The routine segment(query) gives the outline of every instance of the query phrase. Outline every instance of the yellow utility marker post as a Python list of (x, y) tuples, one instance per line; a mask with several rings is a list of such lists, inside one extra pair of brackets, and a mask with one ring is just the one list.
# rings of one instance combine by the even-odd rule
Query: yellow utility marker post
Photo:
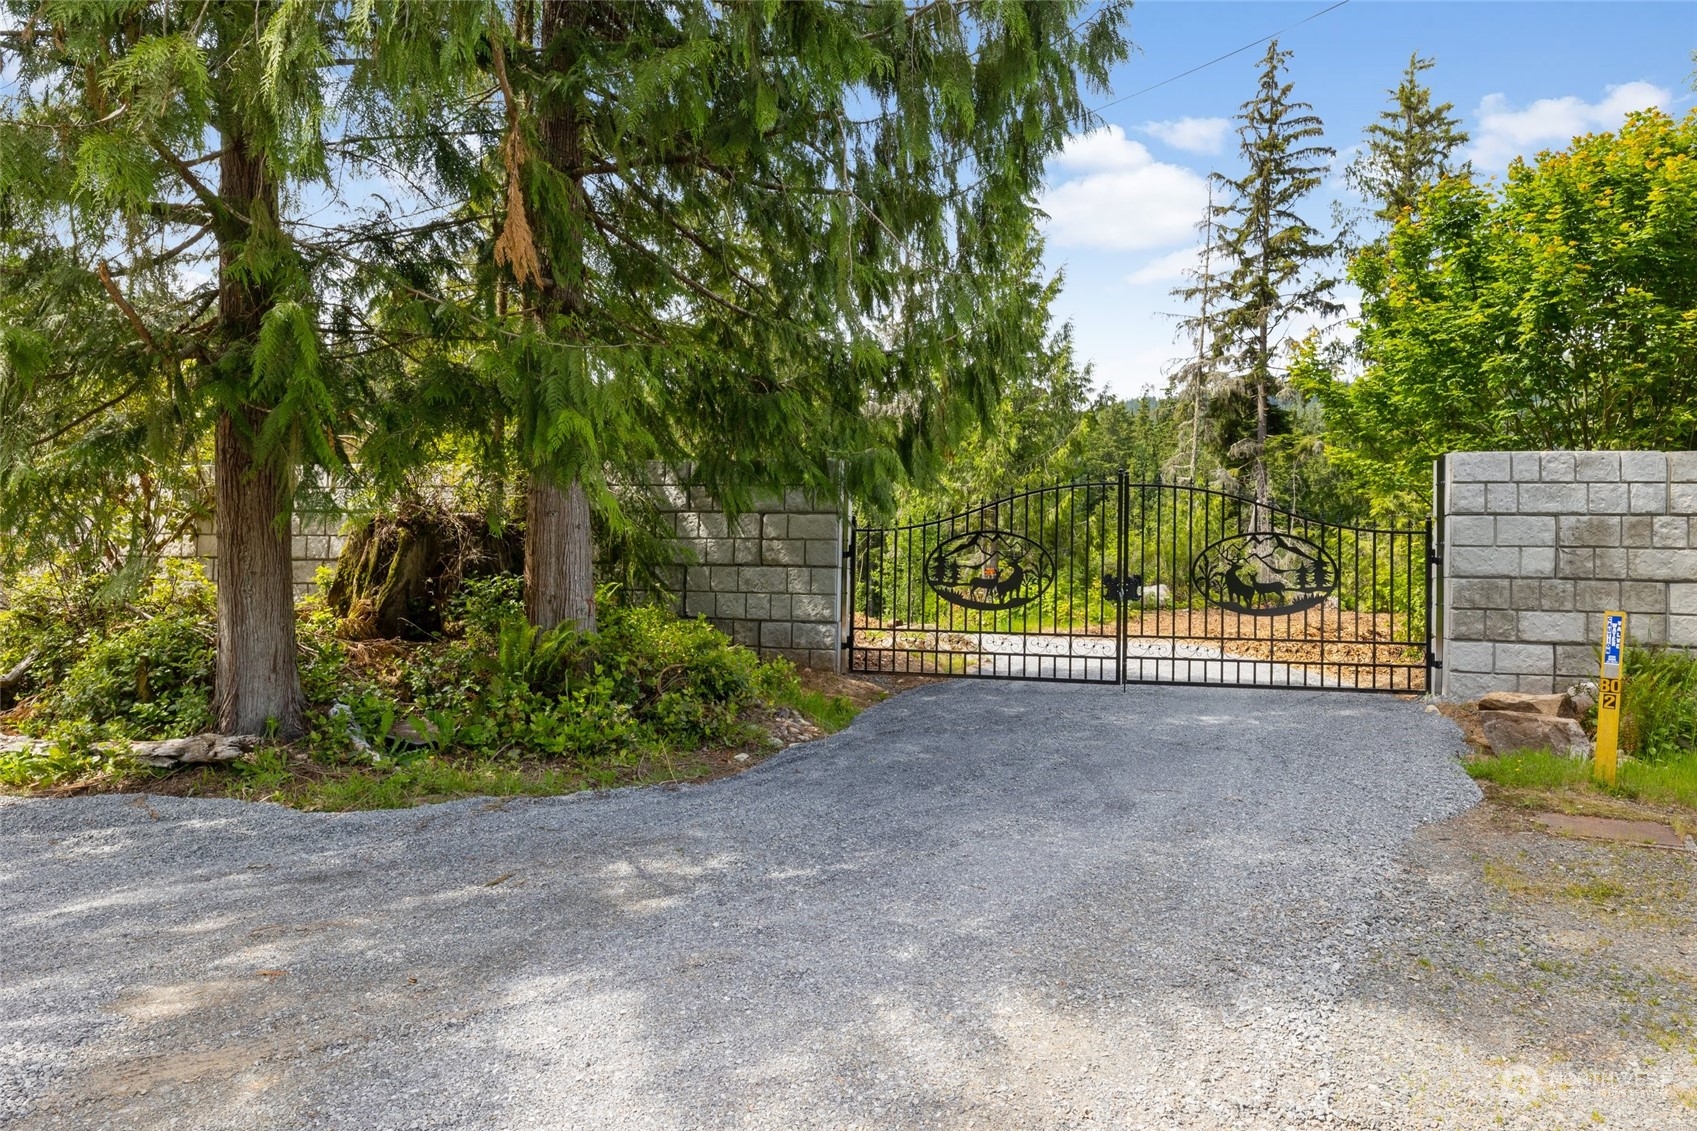
[(1607, 610), (1604, 615), (1603, 651), (1598, 699), (1597, 730), (1593, 777), (1611, 786), (1616, 783), (1618, 731), (1622, 691), (1622, 653), (1624, 641), (1625, 613)]

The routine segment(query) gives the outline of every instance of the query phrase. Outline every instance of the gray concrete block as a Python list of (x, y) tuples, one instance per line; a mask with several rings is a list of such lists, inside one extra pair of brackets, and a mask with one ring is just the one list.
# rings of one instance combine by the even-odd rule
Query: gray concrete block
[(1585, 613), (1536, 611), (1519, 613), (1518, 637), (1523, 642), (1570, 643), (1584, 639), (1586, 627)]
[(291, 557), (298, 559), (308, 557), (308, 540), (305, 536), (295, 535), (290, 538)]
[(1623, 519), (1621, 545), (1628, 548), (1650, 548), (1652, 543), (1654, 528), (1653, 519), (1647, 516), (1634, 516)]
[(771, 566), (751, 567), (740, 567), (740, 590), (746, 593), (785, 593), (789, 591), (786, 574), (784, 568)]
[(1501, 676), (1493, 672), (1456, 671), (1448, 669), (1447, 665), (1442, 674), (1444, 698), (1464, 701), (1477, 699), (1492, 691), (1518, 690), (1518, 676)]
[(715, 594), (704, 590), (692, 590), (685, 595), (684, 604), (684, 614), (691, 618), (703, 615), (712, 615), (716, 607)]
[(685, 511), (674, 515), (674, 526), (678, 537), (688, 539), (703, 537), (703, 530), (701, 520), (701, 515), (693, 511)]
[(1515, 689), (1522, 693), (1531, 694), (1551, 694), (1553, 691), (1554, 677), (1549, 675), (1523, 675), (1517, 677), (1518, 687)]
[(806, 565), (817, 567), (830, 567), (840, 562), (840, 553), (837, 542), (833, 540), (810, 540), (805, 543), (805, 555)]
[(792, 625), (788, 622), (765, 621), (759, 624), (759, 643), (762, 648), (788, 648), (792, 646)]
[(1621, 582), (1610, 580), (1578, 581), (1575, 586), (1573, 607), (1577, 610), (1593, 613), (1619, 608), (1621, 597)]
[(1697, 646), (1697, 615), (1685, 616), (1668, 616), (1667, 621), (1667, 643), (1674, 646), (1683, 647)]
[(699, 559), (710, 565), (730, 565), (735, 563), (735, 542), (727, 538), (710, 538), (703, 541)]
[(1683, 482), (1673, 482), (1668, 485), (1668, 513), (1692, 515), (1697, 513), (1697, 483)]
[(788, 531), (788, 537), (802, 539), (823, 539), (835, 542), (840, 536), (840, 525), (838, 517), (834, 514), (805, 514), (790, 516)]
[(765, 566), (785, 566), (806, 564), (806, 543), (798, 540), (766, 538), (762, 543), (762, 561)]
[(1591, 482), (1618, 482), (1620, 475), (1619, 452), (1577, 452), (1575, 456), (1575, 478), (1580, 481)]
[(1611, 515), (1576, 515), (1557, 518), (1559, 545), (1566, 547), (1611, 547), (1620, 545), (1621, 529), (1621, 518)]
[(1495, 670), (1500, 673), (1527, 674), (1547, 674), (1553, 672), (1553, 646), (1547, 643), (1499, 643), (1494, 646)]
[(792, 626), (792, 641), (794, 647), (812, 649), (830, 649), (838, 644), (838, 625), (834, 623), (799, 623)]
[[(810, 588), (811, 570), (804, 568), (790, 567), (785, 570), (785, 592), (792, 594), (807, 594)], [(914, 584), (923, 584), (916, 578)]]
[(1452, 639), (1460, 641), (1476, 641), (1485, 639), (1485, 611), (1480, 609), (1451, 609), (1445, 627), (1446, 634)]
[(1557, 553), (1557, 576), (1574, 579), (1586, 579), (1594, 576), (1593, 551), (1589, 549), (1559, 549)]
[(1494, 670), (1494, 645), (1489, 641), (1481, 642), (1450, 639), (1445, 642), (1443, 657), (1446, 671), (1457, 671), (1489, 672)]
[(1520, 573), (1520, 551), (1514, 548), (1451, 546), (1446, 554), (1446, 567), (1451, 578), (1479, 577), (1511, 577)]
[(1697, 584), (1683, 583), (1675, 583), (1667, 586), (1667, 613), (1677, 615), (1697, 615)]
[(1520, 576), (1528, 578), (1546, 578), (1555, 576), (1555, 551), (1552, 547), (1523, 547), (1520, 551)]
[(707, 591), (711, 588), (709, 571), (706, 566), (691, 565), (686, 568), (684, 588), (688, 591)]
[(840, 647), (833, 647), (828, 649), (820, 649), (808, 650), (806, 664), (810, 669), (824, 671), (838, 671), (842, 656)]
[(1511, 580), (1511, 598), (1506, 607), (1515, 610), (1535, 611), (1540, 607), (1542, 579), (1534, 577), (1519, 577)]
[(1497, 519), (1488, 515), (1477, 516), (1454, 516), (1449, 519), (1448, 542), (1449, 546), (1490, 546), (1496, 544), (1496, 527)]
[(797, 488), (785, 491), (783, 495), (783, 505), (786, 510), (792, 512), (813, 512), (828, 508), (821, 507), (811, 493), (805, 490)]
[(1627, 577), (1636, 580), (1697, 581), (1697, 551), (1680, 550), (1634, 549), (1627, 551), (1628, 559)]
[(749, 620), (733, 621), (729, 634), (734, 643), (746, 647), (754, 648), (760, 645), (761, 626), (759, 622)]
[(739, 593), (720, 593), (716, 595), (714, 615), (721, 619), (744, 619), (746, 615), (746, 595)]
[(1631, 613), (1652, 614), (1660, 615), (1667, 611), (1668, 585), (1658, 581), (1628, 581), (1621, 584), (1620, 602), (1615, 608)]
[(1627, 626), (1628, 636), (1631, 641), (1640, 645), (1658, 647), (1667, 644), (1668, 617), (1661, 615), (1652, 615), (1629, 616)]
[(729, 521), (725, 515), (716, 511), (711, 511), (700, 515), (701, 530), (704, 537), (712, 539), (725, 539), (731, 536)]
[(1449, 593), (1452, 608), (1476, 608), (1507, 607), (1511, 602), (1511, 585), (1508, 579), (1480, 578), (1458, 578), (1450, 582)]
[(1573, 482), (1576, 477), (1576, 466), (1575, 453), (1567, 451), (1550, 451), (1542, 453), (1540, 468), (1540, 478), (1546, 482)]
[(1596, 482), (1588, 485), (1586, 509), (1593, 514), (1623, 514), (1628, 512), (1630, 503), (1629, 485), (1618, 482)]
[(1588, 505), (1588, 485), (1577, 483), (1519, 483), (1518, 488), (1518, 511), (1522, 513), (1573, 514), (1587, 513)]
[(1468, 481), (1481, 482), (1508, 481), (1511, 477), (1511, 452), (1460, 452), (1450, 454), (1446, 460), (1452, 482)]
[(725, 593), (747, 591), (740, 581), (739, 574), (745, 571), (744, 568), (727, 565), (709, 567), (709, 589), (717, 593)]
[(835, 623), (838, 618), (838, 612), (834, 601), (829, 595), (798, 595), (791, 598), (791, 618), (798, 622), (822, 622), (827, 621)]
[(1668, 478), (1670, 482), (1689, 483), (1697, 483), (1697, 452), (1689, 451), (1664, 453), (1667, 462)]
[(809, 576), (808, 581), (807, 592), (814, 594), (833, 594), (837, 592), (840, 575), (837, 568), (811, 568), (808, 572)]
[(769, 513), (763, 515), (761, 519), (761, 533), (763, 538), (770, 539), (783, 539), (788, 537), (788, 528), (789, 516), (782, 513)]
[(1657, 516), (1652, 521), (1652, 546), (1656, 548), (1685, 548), (1688, 544), (1688, 519), (1682, 515)]
[(791, 612), (792, 598), (785, 594), (774, 594), (769, 596), (768, 619), (775, 621), (787, 621), (791, 619)]
[(1486, 492), (1484, 483), (1452, 483), (1446, 493), (1446, 504), (1450, 514), (1476, 514), (1486, 511)]
[(756, 538), (736, 538), (734, 542), (734, 559), (736, 565), (760, 565), (760, 557), (761, 541)]
[(1566, 644), (1557, 646), (1555, 650), (1555, 671), (1559, 679), (1563, 680), (1563, 691), (1569, 683), (1584, 679), (1594, 680), (1601, 674), (1597, 648), (1587, 644)]
[(762, 519), (761, 515), (753, 512), (739, 514), (731, 523), (731, 532), (734, 537), (746, 539), (755, 539), (761, 536)]
[(308, 560), (296, 560), (291, 563), (292, 580), (295, 584), (311, 586), (314, 582), (316, 572), (319, 563)]
[(1557, 519), (1553, 516), (1543, 515), (1511, 515), (1495, 517), (1495, 544), (1499, 546), (1554, 546), (1556, 542)]
[(1631, 483), (1630, 488), (1630, 511), (1634, 514), (1666, 514), (1668, 497), (1667, 484), (1659, 482)]
[(1511, 609), (1491, 609), (1485, 611), (1485, 632), (1484, 639), (1492, 641), (1511, 641), (1517, 638), (1518, 630), (1518, 613)]
[(1511, 456), (1512, 477), (1516, 482), (1538, 481), (1541, 477), (1541, 468), (1544, 452), (1513, 452)]
[(1665, 483), (1668, 478), (1668, 465), (1665, 453), (1657, 451), (1622, 451), (1620, 455), (1622, 481)]
[(770, 611), (771, 595), (764, 593), (753, 593), (744, 595), (746, 618), (753, 620), (761, 620), (770, 619)]
[(1510, 481), (1485, 483), (1486, 493), (1486, 512), (1496, 514), (1513, 514), (1518, 512), (1519, 508), (1517, 485)]
[(1539, 610), (1549, 612), (1568, 612), (1575, 608), (1575, 583), (1570, 580), (1544, 580), (1539, 583)]

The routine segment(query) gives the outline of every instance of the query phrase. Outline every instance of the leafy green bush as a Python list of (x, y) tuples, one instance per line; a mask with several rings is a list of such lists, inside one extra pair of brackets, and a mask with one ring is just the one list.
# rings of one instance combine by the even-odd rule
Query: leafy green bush
[(105, 600), (100, 589), (87, 582), (68, 595), (41, 578), (23, 586), (0, 621), (0, 647), (6, 656), (35, 653), (26, 690), (39, 693), (40, 706), (24, 724), (34, 733), (64, 739), (75, 745), (111, 738), (172, 738), (203, 732), (213, 724), (210, 703), (214, 664), (214, 592), (196, 564), (173, 560), (159, 570), (145, 588), (128, 601)]
[(1621, 736), (1621, 747), (1639, 759), (1654, 761), (1697, 750), (1697, 656), (1679, 649), (1628, 647), (1624, 658)]

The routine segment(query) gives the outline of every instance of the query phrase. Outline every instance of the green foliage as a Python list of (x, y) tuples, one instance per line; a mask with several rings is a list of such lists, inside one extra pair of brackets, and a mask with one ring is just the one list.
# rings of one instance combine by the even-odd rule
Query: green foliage
[(1435, 61), (1413, 53), (1399, 86), (1390, 91), (1392, 105), (1364, 130), (1366, 145), (1345, 172), (1345, 181), (1375, 207), (1375, 218), (1391, 226), (1414, 208), (1425, 186), (1471, 168), (1464, 164), (1457, 169), (1452, 157), (1469, 139), (1449, 102), (1433, 105), (1432, 90), (1420, 81), (1420, 74), (1435, 67)]
[(1621, 749), (1645, 761), (1660, 761), (1691, 755), (1697, 750), (1697, 656), (1678, 649), (1629, 647), (1624, 658), (1620, 737)]
[(50, 575), (34, 575), (8, 594), (9, 607), (0, 611), (0, 666), (7, 667), (28, 655), (34, 655), (22, 693), (37, 699), (24, 724), (33, 733), (74, 740), (75, 746), (114, 737), (179, 738), (209, 729), (214, 640), (212, 629), (213, 592), (196, 565), (178, 561), (168, 563), (143, 590), (134, 593), (81, 576), (66, 590)]
[(1514, 164), (1501, 188), (1460, 176), (1429, 187), (1381, 246), (1368, 247), (1354, 260), (1350, 275), (1364, 291), (1360, 343), (1367, 370), (1353, 381), (1332, 380), (1322, 388), (1334, 458), (1378, 495), (1428, 497), (1431, 461), (1446, 451), (1521, 449), (1686, 449), (1697, 445), (1697, 112), (1678, 122), (1659, 111), (1632, 114), (1621, 131), (1578, 138), (1568, 149)]
[(1509, 789), (1560, 793), (1613, 795), (1653, 805), (1674, 805), (1697, 811), (1697, 754), (1687, 752), (1678, 756), (1649, 762), (1623, 757), (1617, 765), (1617, 785), (1611, 790), (1593, 780), (1591, 760), (1571, 758), (1546, 752), (1522, 752), (1509, 755), (1471, 760), (1464, 765), (1470, 776)]

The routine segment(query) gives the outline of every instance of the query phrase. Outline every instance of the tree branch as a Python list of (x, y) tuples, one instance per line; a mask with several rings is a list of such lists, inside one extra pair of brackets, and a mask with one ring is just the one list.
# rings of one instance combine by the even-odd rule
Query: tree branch
[(150, 351), (156, 353), (160, 352), (158, 344), (134, 308), (124, 297), (114, 281), (107, 263), (103, 260), (98, 263), (97, 273), (104, 287), (114, 303), (126, 317)]

